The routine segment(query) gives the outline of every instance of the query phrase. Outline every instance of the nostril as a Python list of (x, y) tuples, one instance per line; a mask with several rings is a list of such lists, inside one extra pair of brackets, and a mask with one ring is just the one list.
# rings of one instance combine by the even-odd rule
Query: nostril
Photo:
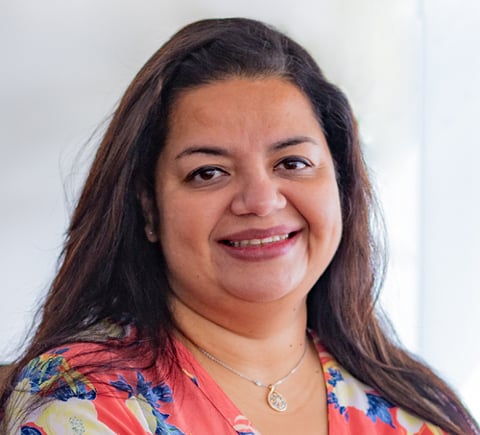
[(277, 184), (273, 181), (269, 179), (265, 180), (252, 177), (252, 179), (248, 180), (237, 192), (232, 201), (232, 211), (236, 214), (250, 214), (260, 216), (265, 216), (277, 210), (284, 208), (287, 202), (286, 199), (280, 191)]

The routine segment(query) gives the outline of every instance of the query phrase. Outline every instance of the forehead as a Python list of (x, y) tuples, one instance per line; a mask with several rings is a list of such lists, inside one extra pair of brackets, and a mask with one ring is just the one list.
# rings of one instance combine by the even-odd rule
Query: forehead
[(192, 134), (198, 134), (214, 129), (216, 133), (223, 131), (232, 135), (236, 134), (259, 131), (265, 132), (269, 128), (275, 129), (282, 135), (282, 129), (290, 130), (295, 127), (299, 130), (306, 126), (319, 128), (318, 121), (315, 116), (309, 100), (297, 86), (285, 79), (276, 77), (263, 77), (261, 78), (232, 78), (207, 84), (185, 91), (178, 96), (171, 108), (168, 125), (167, 143), (171, 139), (185, 138)]

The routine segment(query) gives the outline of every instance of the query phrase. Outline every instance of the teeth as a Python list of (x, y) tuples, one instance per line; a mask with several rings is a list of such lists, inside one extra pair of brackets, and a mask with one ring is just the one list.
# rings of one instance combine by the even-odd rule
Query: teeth
[(286, 235), (277, 235), (260, 239), (256, 239), (237, 241), (230, 241), (227, 243), (231, 246), (236, 247), (261, 246), (281, 241), (288, 239), (289, 235), (285, 234)]

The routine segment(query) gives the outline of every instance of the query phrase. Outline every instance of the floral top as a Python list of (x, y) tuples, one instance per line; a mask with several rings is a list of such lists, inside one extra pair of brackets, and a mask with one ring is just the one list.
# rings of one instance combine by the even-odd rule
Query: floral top
[[(157, 381), (153, 371), (123, 370), (90, 375), (74, 368), (81, 366), (82, 358), (79, 354), (85, 352), (91, 344), (80, 343), (55, 349), (32, 360), (21, 373), (16, 390), (9, 399), (7, 414), (14, 418), (33, 395), (42, 395), (52, 399), (26, 416), (15, 427), (8, 430), (9, 434), (35, 435), (46, 434), (106, 434), (205, 435), (209, 434), (256, 435), (260, 434), (185, 347), (177, 341), (177, 350), (181, 369), (172, 372), (161, 381)], [(327, 391), (329, 433), (337, 435), (366, 435), (381, 434), (430, 435), (445, 434), (439, 428), (414, 416), (395, 406), (371, 389), (354, 378), (342, 368), (314, 337), (323, 369)], [(61, 387), (52, 392), (48, 391), (53, 382)], [(102, 358), (113, 358), (107, 351), (102, 351)]]

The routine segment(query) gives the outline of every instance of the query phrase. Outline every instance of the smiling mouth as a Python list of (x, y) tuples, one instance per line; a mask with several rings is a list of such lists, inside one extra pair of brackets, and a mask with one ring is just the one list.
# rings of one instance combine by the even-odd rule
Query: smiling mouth
[(290, 232), (292, 233), (271, 236), (259, 239), (237, 240), (239, 241), (226, 240), (222, 240), (221, 243), (231, 247), (237, 248), (250, 247), (260, 247), (273, 244), (278, 243), (293, 237), (297, 232)]

